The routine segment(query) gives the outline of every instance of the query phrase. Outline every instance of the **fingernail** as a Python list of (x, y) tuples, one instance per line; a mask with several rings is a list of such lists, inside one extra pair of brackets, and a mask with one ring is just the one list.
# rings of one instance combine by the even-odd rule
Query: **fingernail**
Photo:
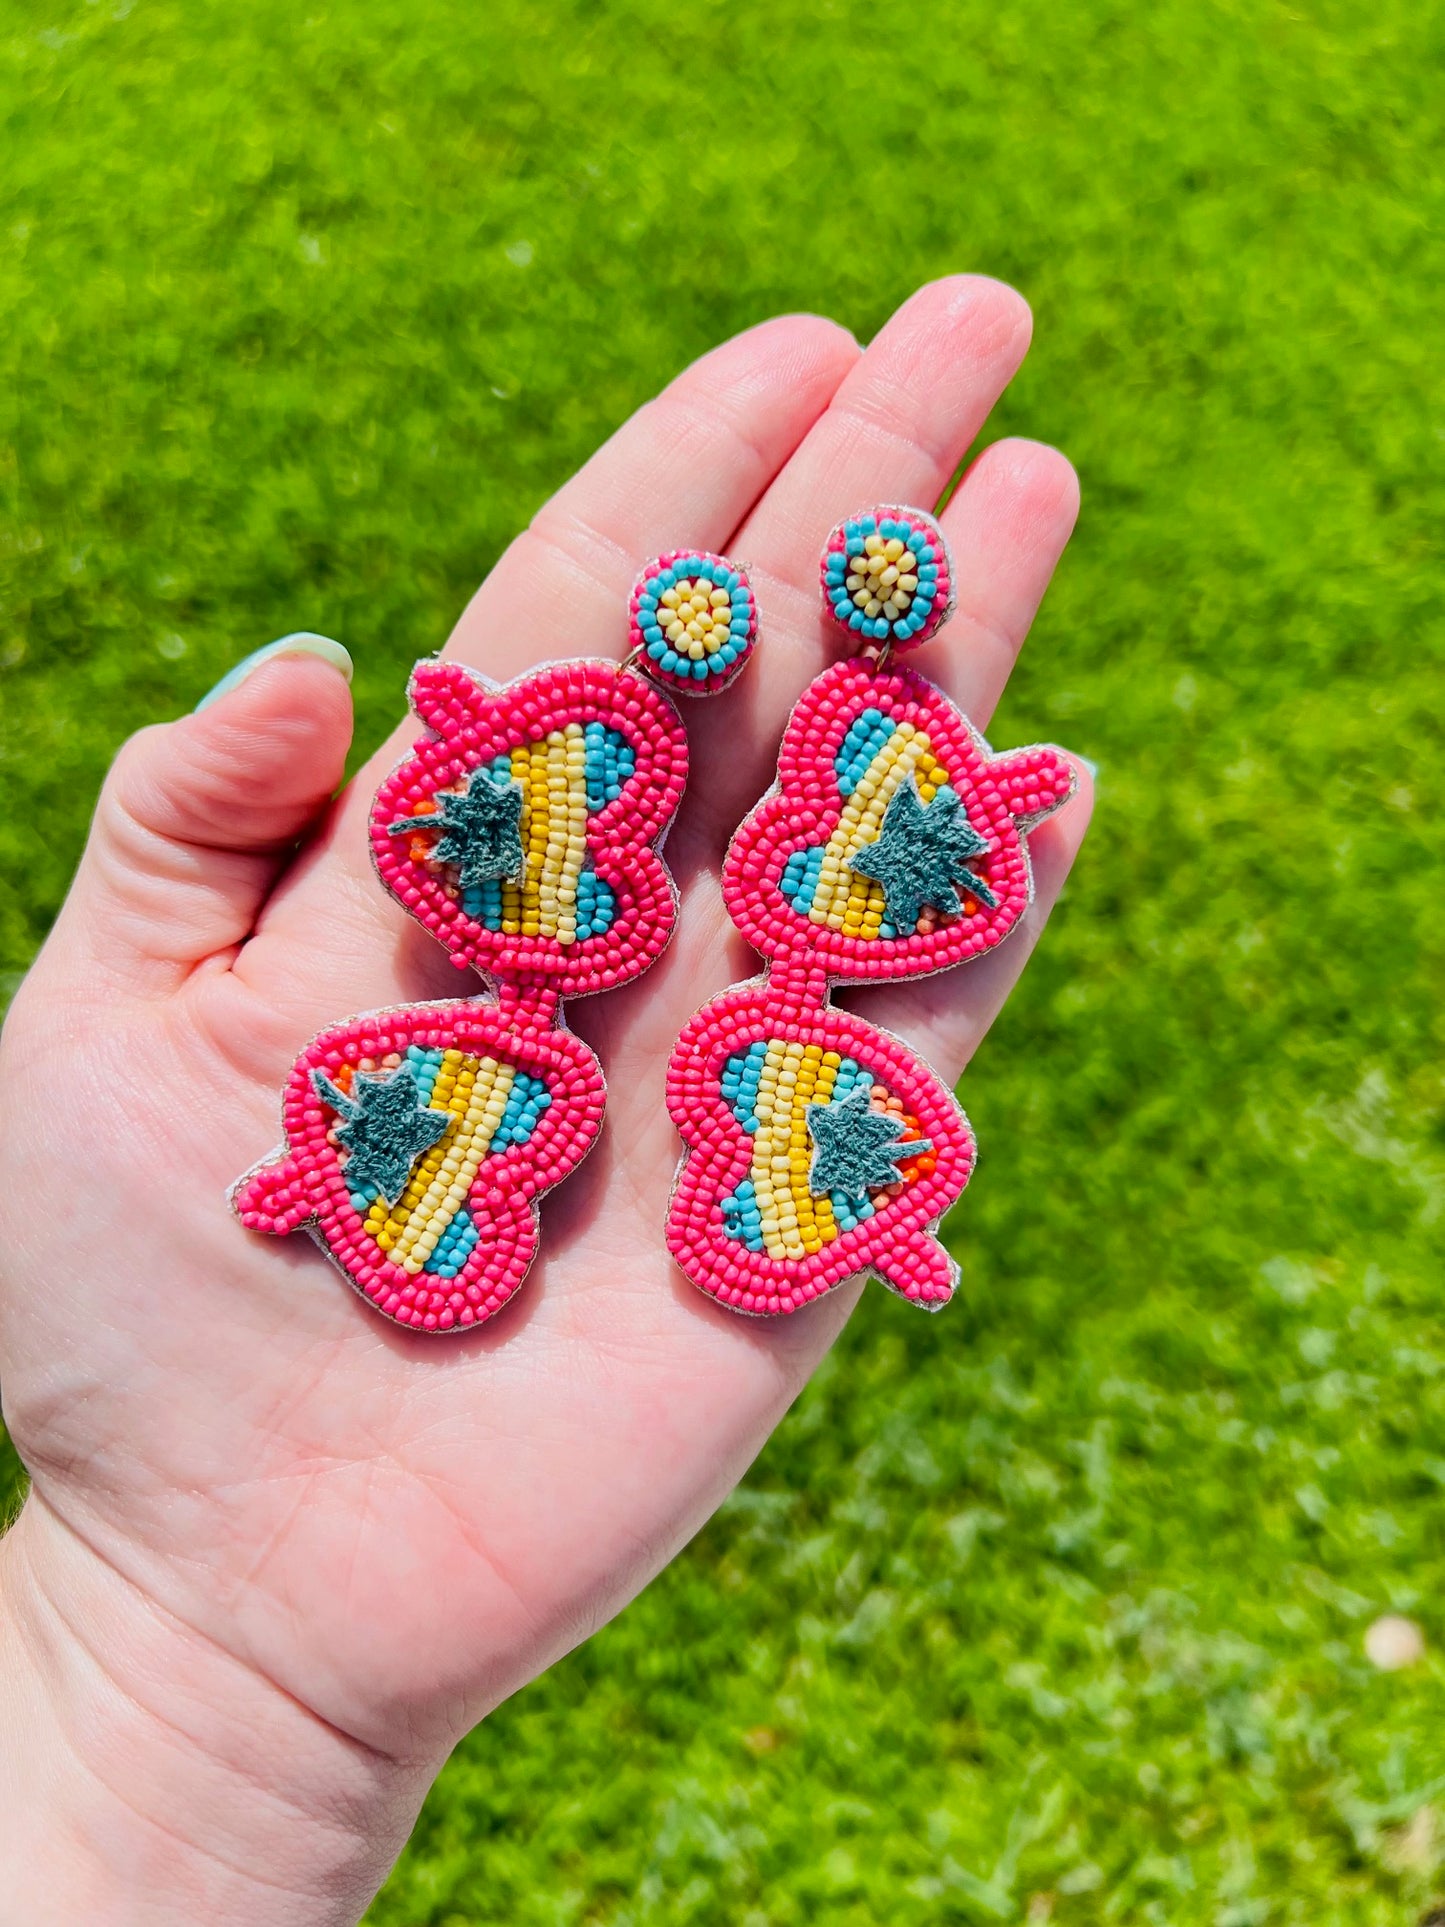
[(236, 688), (264, 662), (290, 656), (311, 656), (326, 662), (340, 672), (349, 685), (353, 674), (352, 660), (347, 650), (338, 642), (317, 634), (300, 632), (280, 638), (252, 652), (233, 667), (195, 706), (198, 713)]
[(1099, 763), (1077, 751), (1072, 752), (1078, 762), (1082, 763), (1088, 770), (1092, 778), (1097, 778), (1099, 773)]

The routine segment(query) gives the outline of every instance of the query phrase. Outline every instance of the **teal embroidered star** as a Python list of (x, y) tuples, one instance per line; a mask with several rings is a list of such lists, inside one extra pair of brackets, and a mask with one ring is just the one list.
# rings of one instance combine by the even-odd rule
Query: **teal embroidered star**
[(972, 827), (959, 795), (950, 788), (941, 789), (929, 804), (922, 803), (912, 775), (890, 798), (878, 838), (851, 857), (850, 868), (884, 886), (887, 919), (901, 935), (912, 931), (925, 904), (945, 913), (957, 913), (959, 887), (989, 908), (998, 908), (997, 897), (969, 866), (969, 860), (989, 853), (989, 842)]
[(900, 1182), (899, 1159), (932, 1150), (931, 1141), (923, 1139), (900, 1143), (904, 1125), (898, 1117), (872, 1109), (868, 1087), (859, 1083), (843, 1098), (828, 1104), (809, 1103), (805, 1109), (806, 1125), (815, 1147), (810, 1167), (809, 1188), (813, 1195), (822, 1196), (838, 1192), (861, 1201), (872, 1188)]
[(411, 1066), (406, 1062), (385, 1076), (358, 1074), (353, 1080), (351, 1095), (344, 1094), (318, 1069), (312, 1072), (313, 1089), (341, 1118), (335, 1134), (349, 1153), (344, 1175), (349, 1189), (354, 1192), (372, 1184), (389, 1205), (395, 1204), (404, 1191), (416, 1160), (442, 1136), (452, 1121), (451, 1113), (423, 1106)]
[(436, 814), (405, 818), (389, 826), (389, 834), (394, 835), (439, 827), (444, 831), (432, 850), (438, 862), (456, 865), (463, 889), (494, 880), (521, 881), (525, 862), (520, 829), (523, 794), (521, 783), (479, 769), (473, 773), (464, 792), (438, 792)]

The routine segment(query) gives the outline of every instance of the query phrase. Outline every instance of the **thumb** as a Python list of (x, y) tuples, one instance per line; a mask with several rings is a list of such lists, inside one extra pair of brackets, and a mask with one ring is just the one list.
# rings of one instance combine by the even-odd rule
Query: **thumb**
[(269, 645), (236, 667), (189, 717), (143, 730), (124, 744), (103, 786), (79, 872), (36, 969), (119, 980), (130, 990), (165, 995), (200, 961), (243, 942), (295, 842), (341, 783), (352, 728), (351, 659), (341, 645), (319, 636), (297, 635)]

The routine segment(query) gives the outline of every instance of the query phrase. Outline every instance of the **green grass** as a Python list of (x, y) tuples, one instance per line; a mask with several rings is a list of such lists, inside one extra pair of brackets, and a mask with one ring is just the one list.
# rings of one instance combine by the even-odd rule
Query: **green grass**
[[(600, 5), (50, 0), (0, 23), (0, 665), (0, 968), (20, 973), (61, 896), (107, 756), (131, 728), (182, 709), (255, 642), (301, 626), (340, 635), (356, 653), (363, 743), (380, 736), (413, 655), (433, 648), (508, 535), (619, 419), (693, 353), (773, 310), (820, 307), (867, 334), (921, 277), (967, 265), (1014, 279), (1038, 316), (1034, 357), (993, 425), (1059, 440), (1083, 473), (1084, 520), (994, 732), (999, 743), (1054, 735), (1102, 763), (1096, 832), (1046, 946), (965, 1086), (985, 1160), (957, 1224), (962, 1300), (937, 1323), (876, 1292), (733, 1503), (622, 1621), (495, 1716), (456, 1753), (372, 1919), (380, 1927), (1146, 1922), (1181, 1927), (1409, 1927), (1445, 1896), (1445, 1334), (1440, 1287), (1445, 1168), (1440, 670), (1445, 450), (1437, 371), (1445, 184), (1438, 158), (1441, 16), (1416, 0), (1177, 0), (916, 8)], [(1364, 1662), (1362, 1629), (1390, 1607), (1421, 1620), (1433, 1657), (1388, 1677)]]

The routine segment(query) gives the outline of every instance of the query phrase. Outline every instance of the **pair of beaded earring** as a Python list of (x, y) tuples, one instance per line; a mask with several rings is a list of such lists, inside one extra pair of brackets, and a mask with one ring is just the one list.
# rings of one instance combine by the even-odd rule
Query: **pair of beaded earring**
[[(472, 1328), (516, 1291), (537, 1248), (539, 1198), (578, 1164), (599, 1133), (606, 1095), (598, 1059), (562, 1022), (561, 1000), (631, 981), (666, 947), (676, 917), (677, 893), (659, 852), (686, 785), (687, 737), (667, 691), (705, 695), (730, 684), (758, 643), (758, 607), (745, 571), (720, 556), (684, 550), (650, 562), (631, 593), (627, 657), (551, 664), (501, 688), (454, 662), (422, 661), (410, 677), (409, 702), (426, 733), (376, 794), (369, 833), (381, 882), (493, 994), (369, 1013), (322, 1033), (296, 1060), (282, 1100), (286, 1144), (232, 1187), (232, 1207), (247, 1228), (281, 1234), (303, 1226), (372, 1306), (401, 1325), (431, 1333)], [(667, 1216), (667, 1247), (690, 1280), (726, 1308), (750, 1315), (788, 1314), (848, 1278), (868, 1272), (927, 1310), (947, 1302), (959, 1275), (936, 1231), (973, 1171), (974, 1136), (951, 1090), (901, 1041), (830, 1002), (836, 984), (893, 981), (945, 969), (997, 946), (1033, 896), (1026, 832), (1073, 793), (1073, 767), (1052, 747), (995, 755), (940, 689), (890, 658), (934, 634), (954, 607), (952, 570), (937, 523), (917, 510), (884, 505), (835, 528), (821, 560), (825, 609), (859, 647), (809, 685), (784, 729), (776, 783), (732, 838), (722, 884), (730, 917), (766, 962), (763, 974), (712, 999), (685, 1026), (667, 1068), (667, 1104), (685, 1145)]]

